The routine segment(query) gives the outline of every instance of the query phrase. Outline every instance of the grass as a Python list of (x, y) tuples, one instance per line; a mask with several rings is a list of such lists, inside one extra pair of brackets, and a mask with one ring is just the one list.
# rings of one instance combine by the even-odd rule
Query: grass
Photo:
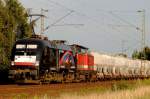
[(127, 90), (113, 91), (109, 92), (111, 91), (108, 91), (102, 94), (100, 93), (93, 93), (82, 96), (81, 96), (74, 94), (62, 94), (61, 97), (57, 98), (58, 99), (150, 99), (150, 93), (149, 89), (150, 91), (150, 85), (149, 87), (143, 86), (145, 87), (140, 87), (136, 89), (132, 90), (128, 89)]
[[(65, 93), (65, 92), (63, 93), (58, 97), (55, 99), (150, 99), (150, 80), (137, 80), (137, 81), (133, 83), (129, 83), (126, 81), (117, 82), (111, 85), (110, 87), (106, 88), (102, 86), (99, 87), (99, 86), (92, 88), (85, 88), (87, 89), (81, 88), (80, 91), (76, 92)], [(55, 97), (50, 97), (53, 98)]]

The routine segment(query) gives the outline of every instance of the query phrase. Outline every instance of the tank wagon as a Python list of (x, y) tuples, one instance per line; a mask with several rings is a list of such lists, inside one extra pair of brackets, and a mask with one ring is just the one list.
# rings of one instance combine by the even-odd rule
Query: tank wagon
[(64, 81), (68, 82), (86, 80), (92, 79), (94, 73), (96, 75), (95, 71), (94, 70), (94, 57), (89, 53), (88, 52), (88, 48), (85, 47), (80, 45), (75, 44), (71, 45), (67, 45), (65, 40), (56, 40), (50, 41), (46, 38), (39, 35), (33, 35), (31, 38), (23, 39), (16, 41), (16, 42), (13, 47), (12, 51), (11, 60), (11, 66), (9, 72), (9, 78), (13, 80), (17, 83), (48, 83), (53, 81), (64, 82)]
[(98, 53), (96, 52), (92, 52), (92, 54), (94, 57), (94, 62), (95, 66), (94, 67), (97, 72), (97, 78), (101, 80), (112, 79), (130, 79), (145, 78), (149, 78), (150, 76), (150, 61), (145, 60), (131, 59), (119, 56), (114, 56), (103, 54)]

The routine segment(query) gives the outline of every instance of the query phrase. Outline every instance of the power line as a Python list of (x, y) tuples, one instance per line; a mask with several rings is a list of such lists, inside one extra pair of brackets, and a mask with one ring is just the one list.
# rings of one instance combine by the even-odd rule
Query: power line
[[(141, 31), (139, 27), (138, 27), (134, 24), (130, 22), (123, 18), (122, 18), (113, 12), (118, 12), (119, 14), (119, 12), (123, 13), (121, 12), (126, 13), (133, 13), (136, 11), (125, 11), (113, 10), (111, 11), (104, 11), (110, 14), (114, 17), (118, 19), (122, 22), (128, 24), (126, 25), (115, 25), (118, 27), (123, 27), (121, 26), (125, 27), (129, 27), (134, 28), (137, 30)], [(59, 3), (51, 0), (46, 0), (49, 2), (63, 8), (68, 11), (72, 12), (72, 11), (77, 14), (81, 16), (83, 16), (94, 22), (99, 25), (99, 20), (98, 20), (83, 13), (77, 11), (73, 9), (67, 7), (62, 4)], [(56, 24), (55, 21), (53, 25), (52, 23), (51, 26), (65, 26), (65, 24), (57, 24), (56, 25), (57, 21), (56, 19)], [(111, 28), (113, 29), (120, 33), (121, 31), (120, 30), (113, 27)], [(66, 25), (70, 25), (68, 24), (66, 24)], [(101, 25), (100, 28), (102, 28)], [(59, 18), (58, 21), (59, 23)]]
[(111, 11), (109, 11), (110, 14), (121, 21), (128, 24), (128, 25), (137, 29), (139, 28), (137, 26), (133, 24), (128, 21), (127, 21), (124, 19), (120, 17), (116, 14)]
[(79, 26), (77, 25), (83, 26), (85, 24), (58, 24), (56, 25), (52, 25), (55, 26)]
[(90, 17), (83, 13), (79, 12), (78, 11), (67, 7), (57, 2), (55, 2), (51, 0), (46, 0), (49, 2), (61, 7), (67, 9), (65, 10), (70, 10), (68, 11), (73, 12), (81, 16), (87, 17), (89, 19), (95, 22), (96, 23), (98, 23), (98, 20), (96, 20), (91, 17)]
[(127, 26), (134, 28), (142, 33), (141, 39), (142, 37), (141, 42), (141, 48), (142, 50), (145, 46), (145, 38), (146, 40), (145, 35), (145, 10), (138, 10), (140, 11), (136, 11), (136, 14), (138, 12), (142, 13), (142, 25), (143, 26), (139, 27), (124, 19), (117, 15), (118, 14), (113, 13), (113, 11), (108, 11), (108, 13), (109, 13), (116, 18), (125, 23), (129, 25), (114, 25), (118, 27), (124, 26), (128, 27)]
[[(100, 21), (92, 17), (88, 16), (85, 14), (77, 11), (73, 9), (71, 9), (57, 2), (51, 1), (53, 0), (47, 0), (50, 2), (60, 7), (65, 8), (65, 9), (70, 11), (74, 11), (74, 13), (79, 14), (77, 15), (83, 16), (89, 19), (99, 25), (98, 21), (99, 22)], [(133, 27), (137, 27), (133, 24), (128, 22), (121, 18), (120, 19), (120, 20), (131, 25), (130, 28), (132, 26)], [(115, 28), (116, 27), (113, 27), (111, 28), (115, 30), (120, 33), (122, 32), (120, 30)], [(107, 13), (110, 13), (112, 11), (107, 11)], [(117, 15), (114, 15), (115, 19)], [(125, 12), (129, 12), (129, 11), (123, 11)], [(103, 28), (99, 26), (101, 29)], [(130, 11), (130, 13), (131, 12), (133, 11)], [(119, 11), (118, 10), (118, 12), (119, 12)], [(119, 16), (118, 15), (118, 17), (119, 17)], [(106, 30), (105, 31), (106, 33)]]
[(65, 9), (71, 11), (75, 11), (71, 9), (57, 2), (51, 0), (47, 0), (47, 1), (56, 5), (60, 7), (65, 8)]
[(74, 11), (73, 10), (71, 11), (57, 20), (48, 27), (50, 28), (55, 25), (59, 22), (63, 20), (65, 18), (73, 13)]

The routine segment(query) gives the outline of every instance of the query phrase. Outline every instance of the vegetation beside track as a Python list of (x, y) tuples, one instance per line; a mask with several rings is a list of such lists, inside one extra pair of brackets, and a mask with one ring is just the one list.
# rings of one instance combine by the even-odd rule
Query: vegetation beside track
[(150, 93), (149, 89), (150, 91), (150, 86), (143, 86), (139, 87), (133, 90), (128, 89), (126, 90), (122, 90), (113, 92), (109, 92), (109, 91), (105, 93), (102, 94), (98, 93), (93, 93), (89, 94), (82, 96), (84, 95), (80, 96), (82, 95), (78, 96), (80, 95), (71, 94), (67, 95), (69, 94), (64, 94), (62, 95), (58, 98), (56, 99), (150, 99)]
[(139, 80), (131, 82), (125, 81), (115, 82), (111, 84), (112, 85), (105, 87), (107, 86), (98, 86), (91, 88), (81, 88), (80, 91), (76, 92), (66, 93), (61, 94), (60, 97), (56, 98), (57, 99), (150, 99), (150, 79), (146, 79), (148, 80)]

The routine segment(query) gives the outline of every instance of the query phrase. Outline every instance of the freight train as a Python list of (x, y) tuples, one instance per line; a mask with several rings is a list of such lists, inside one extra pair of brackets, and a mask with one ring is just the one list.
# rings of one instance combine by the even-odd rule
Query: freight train
[(116, 57), (108, 55), (96, 53), (97, 52), (90, 52), (86, 47), (76, 44), (68, 45), (65, 40), (53, 40), (51, 41), (46, 38), (39, 35), (34, 35), (30, 38), (23, 39), (16, 41), (16, 42), (13, 47), (12, 51), (11, 60), (11, 66), (9, 72), (9, 78), (17, 83), (41, 83), (62, 82), (70, 82), (91, 81), (103, 80), (114, 79), (127, 79), (142, 78), (146, 78), (150, 77), (150, 61), (142, 60), (136, 60), (120, 57)]

